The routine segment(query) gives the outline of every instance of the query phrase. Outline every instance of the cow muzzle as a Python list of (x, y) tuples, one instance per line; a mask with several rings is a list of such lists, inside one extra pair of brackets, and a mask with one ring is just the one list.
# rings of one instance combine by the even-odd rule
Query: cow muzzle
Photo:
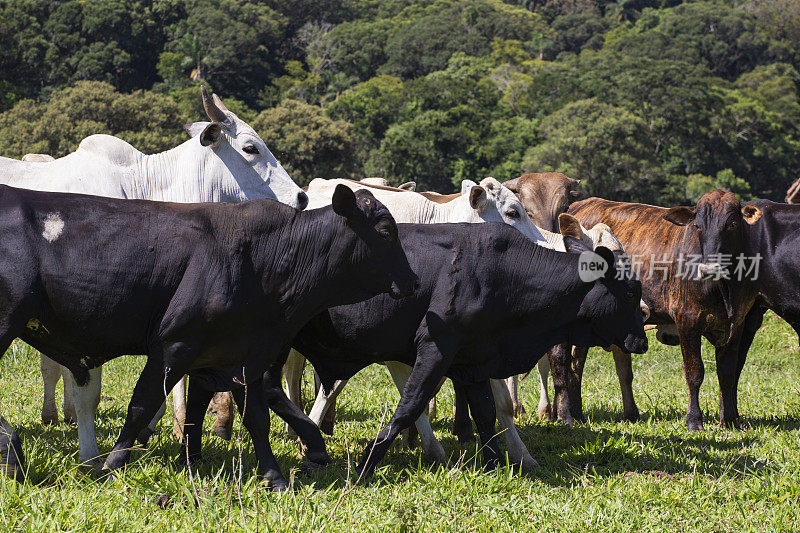
[(726, 268), (721, 263), (699, 263), (697, 266), (700, 279), (707, 280), (718, 280), (727, 276), (728, 273)]
[(628, 334), (624, 342), (623, 346), (626, 351), (630, 353), (643, 354), (648, 350), (648, 342), (647, 337), (642, 334), (641, 336), (632, 334)]

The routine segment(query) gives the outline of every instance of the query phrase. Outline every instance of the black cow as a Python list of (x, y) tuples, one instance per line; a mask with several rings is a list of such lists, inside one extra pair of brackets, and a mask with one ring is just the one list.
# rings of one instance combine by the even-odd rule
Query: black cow
[[(621, 276), (616, 280), (616, 256), (605, 247), (598, 251), (607, 269), (606, 277), (586, 283), (579, 277), (580, 254), (559, 253), (533, 244), (512, 228), (502, 224), (480, 224), (399, 225), (401, 241), (412, 268), (420, 276), (421, 288), (414, 297), (396, 301), (379, 296), (358, 304), (332, 308), (316, 316), (300, 332), (292, 343), (313, 365), (327, 389), (338, 379), (348, 379), (369, 364), (393, 359), (414, 367), (393, 417), (363, 454), (361, 468), (367, 475), (381, 459), (398, 432), (410, 426), (421, 413), (443, 376), (450, 377), (467, 399), (485, 450), (484, 459), (488, 466), (498, 461), (495, 433), (495, 409), (488, 378), (503, 378), (526, 371), (553, 345), (567, 340), (591, 346), (616, 343), (633, 352), (644, 352), (647, 347), (639, 304), (642, 289), (638, 281)], [(205, 409), (187, 410), (187, 426), (200, 427)], [(578, 239), (567, 238), (570, 251), (588, 251)], [(272, 389), (281, 385), (274, 375), (265, 377)]]
[(746, 226), (745, 255), (757, 263), (752, 265), (753, 273), (757, 272), (753, 283), (757, 292), (757, 300), (745, 320), (739, 351), (736, 379), (737, 384), (750, 347), (757, 331), (761, 327), (765, 310), (770, 309), (787, 321), (800, 337), (800, 204), (789, 205), (765, 200), (746, 201), (746, 207), (751, 207), (756, 210), (754, 217), (759, 222)]
[[(147, 354), (147, 361), (133, 392), (123, 429), (103, 468), (114, 470), (126, 464), (137, 434), (147, 425), (177, 380), (186, 373), (210, 390), (234, 390), (234, 399), (241, 405), (246, 393), (252, 406), (266, 405), (261, 377), (270, 365), (284, 356), (293, 337), (309, 319), (329, 306), (356, 302), (383, 292), (398, 297), (410, 294), (417, 282), (397, 241), (397, 228), (388, 210), (366, 191), (353, 192), (345, 186), (336, 190), (331, 207), (303, 213), (271, 200), (257, 200), (240, 204), (177, 204), (31, 191), (0, 186), (0, 266), (0, 354), (17, 336), (71, 370), (79, 386), (87, 382), (88, 370), (122, 354)], [(245, 410), (243, 423), (252, 436), (260, 472), (275, 490), (287, 487), (268, 443), (269, 418), (264, 407)], [(327, 462), (323, 442), (320, 453), (311, 461)]]

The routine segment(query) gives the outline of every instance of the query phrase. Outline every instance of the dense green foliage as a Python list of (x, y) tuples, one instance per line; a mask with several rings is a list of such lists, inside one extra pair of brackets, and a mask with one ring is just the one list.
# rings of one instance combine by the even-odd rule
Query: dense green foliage
[(796, 175), (800, 152), (800, 2), (796, 0), (714, 0), (691, 2), (670, 0), (358, 0), (4, 0), (0, 6), (0, 155), (18, 157), (27, 152), (68, 153), (88, 133), (105, 132), (119, 135), (145, 151), (164, 149), (182, 139), (181, 124), (201, 119), (196, 84), (205, 82), (255, 126), (300, 184), (315, 177), (382, 176), (394, 183), (414, 180), (424, 189), (451, 191), (463, 178), (514, 178), (523, 171), (559, 170), (581, 180), (589, 194), (665, 204), (692, 201), (708, 189), (721, 186), (747, 196), (780, 197)]
[[(146, 451), (134, 451), (131, 464), (115, 480), (100, 481), (88, 470), (77, 466), (77, 428), (68, 425), (46, 426), (40, 423), (42, 388), (36, 351), (16, 341), (0, 362), (3, 416), (19, 429), (29, 466), (27, 483), (18, 484), (0, 476), (0, 527), (4, 531), (333, 531), (639, 531), (797, 531), (800, 527), (797, 503), (800, 493), (800, 369), (797, 336), (788, 325), (770, 313), (748, 357), (739, 389), (742, 430), (723, 430), (715, 420), (718, 397), (713, 348), (704, 342), (705, 379), (700, 398), (706, 429), (701, 435), (687, 432), (683, 421), (687, 396), (679, 347), (662, 346), (651, 333), (649, 353), (634, 357), (634, 391), (643, 419), (636, 423), (623, 422), (620, 389), (610, 354), (596, 348), (589, 354), (584, 379), (584, 404), (589, 422), (572, 427), (525, 418), (518, 421), (521, 437), (541, 467), (531, 475), (519, 475), (505, 468), (486, 473), (474, 462), (475, 446), (460, 447), (451, 433), (453, 394), (448, 382), (439, 395), (439, 416), (432, 421), (435, 432), (453, 461), (449, 468), (427, 464), (420, 451), (393, 445), (370, 483), (353, 487), (357, 454), (374, 438), (385, 411), (395, 407), (399, 396), (384, 368), (376, 364), (355, 376), (338, 400), (338, 427), (326, 440), (333, 463), (324, 471), (308, 475), (300, 472), (296, 439), (288, 437), (279, 418), (272, 416), (271, 444), (284, 473), (291, 477), (295, 492), (279, 495), (268, 492), (255, 473), (255, 459), (250, 440), (237, 418), (231, 443), (213, 436), (208, 416), (203, 438), (204, 460), (190, 472), (173, 466), (179, 449), (168, 414)], [(97, 431), (102, 453), (110, 451), (125, 417), (127, 400), (145, 359), (124, 356), (105, 365)], [(538, 381), (531, 376), (521, 382), (521, 397), (530, 412), (536, 412)], [(307, 369), (304, 399), (313, 400), (313, 377)], [(171, 500), (164, 510), (156, 502), (165, 493)]]

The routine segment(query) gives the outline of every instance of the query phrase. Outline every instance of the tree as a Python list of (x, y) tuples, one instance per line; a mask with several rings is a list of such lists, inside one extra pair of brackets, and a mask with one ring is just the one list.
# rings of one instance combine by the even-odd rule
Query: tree
[(327, 179), (353, 176), (355, 153), (354, 138), (352, 125), (342, 120), (333, 120), (326, 116), (322, 108), (293, 100), (284, 100), (279, 106), (263, 111), (253, 120), (251, 124), (296, 182), (303, 185), (318, 177)]
[(44, 153), (59, 157), (75, 150), (82, 139), (93, 134), (104, 133), (120, 137), (146, 153), (154, 153), (169, 149), (187, 140), (181, 125), (188, 121), (186, 117), (182, 117), (176, 103), (169, 97), (146, 91), (139, 91), (129, 94), (118, 93), (108, 83), (83, 81), (56, 93), (45, 103), (38, 103), (32, 100), (22, 100), (10, 110), (0, 114), (0, 130), (7, 133), (0, 138), (0, 152), (3, 156), (19, 158), (27, 153)]

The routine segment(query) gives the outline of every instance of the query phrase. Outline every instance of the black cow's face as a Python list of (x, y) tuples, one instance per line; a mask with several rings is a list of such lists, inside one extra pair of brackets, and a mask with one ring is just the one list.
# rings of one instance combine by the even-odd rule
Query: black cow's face
[(702, 279), (719, 279), (730, 275), (730, 267), (736, 259), (745, 250), (745, 236), (743, 224), (753, 224), (761, 217), (761, 211), (753, 206), (742, 207), (734, 193), (717, 190), (706, 194), (702, 197), (695, 208), (683, 207), (672, 208), (663, 216), (666, 220), (680, 226), (691, 225), (698, 237), (701, 247), (702, 260), (698, 265), (698, 273)]
[(355, 192), (343, 185), (337, 185), (332, 198), (332, 206), (336, 213), (346, 218), (348, 226), (355, 232), (357, 239), (353, 248), (353, 262), (357, 267), (357, 273), (350, 277), (349, 281), (353, 289), (362, 293), (364, 297), (386, 292), (396, 299), (411, 295), (419, 286), (419, 281), (416, 275), (411, 269), (405, 254), (398, 239), (398, 232), (396, 222), (386, 207), (382, 204), (368, 191), (363, 189)]
[[(644, 330), (644, 317), (640, 303), (642, 294), (641, 284), (636, 278), (631, 269), (624, 252), (614, 252), (603, 246), (598, 246), (593, 252), (607, 264), (603, 275), (596, 280), (588, 282), (592, 284), (579, 309), (576, 326), (570, 331), (570, 343), (580, 346), (607, 346), (616, 345), (629, 353), (643, 353), (647, 351), (648, 343)], [(591, 252), (588, 246), (580, 241), (571, 237), (565, 237), (565, 245), (569, 252)]]

